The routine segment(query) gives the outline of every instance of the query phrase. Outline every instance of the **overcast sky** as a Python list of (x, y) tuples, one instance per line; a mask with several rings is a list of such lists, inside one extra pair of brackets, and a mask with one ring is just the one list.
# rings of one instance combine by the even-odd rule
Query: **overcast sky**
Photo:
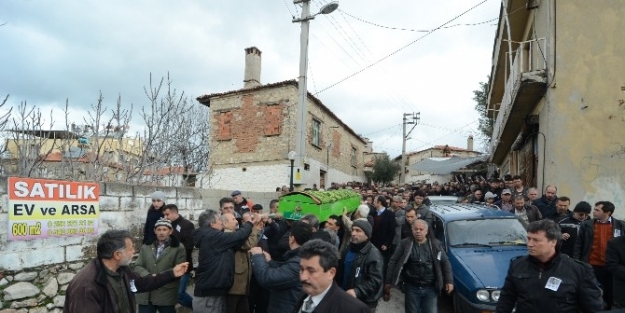
[[(47, 112), (53, 109), (58, 128), (63, 129), (62, 110), (67, 98), (71, 108), (71, 118), (80, 123), (101, 90), (110, 109), (120, 94), (124, 105), (134, 104), (135, 109), (149, 104), (142, 88), (149, 84), (150, 72), (156, 79), (170, 74), (176, 88), (195, 98), (200, 95), (237, 89), (243, 86), (244, 48), (256, 45), (262, 52), (262, 84), (298, 78), (300, 25), (292, 23), (292, 15), (299, 15), (301, 9), (289, 0), (172, 1), (152, 0), (71, 1), (61, 0), (48, 1), (38, 0), (10, 1), (2, 0), (0, 6), (0, 41), (0, 95), (10, 94), (9, 105), (15, 106), (24, 100)], [(421, 150), (434, 145), (466, 146), (466, 136), (476, 133), (478, 116), (474, 109), (473, 92), (490, 73), (492, 50), (500, 4), (499, 0), (341, 0), (339, 10), (329, 15), (320, 15), (310, 23), (309, 90), (356, 132), (373, 140), (375, 151), (387, 151), (393, 158), (401, 153), (402, 113), (421, 112), (421, 124), (416, 127), (407, 143), (407, 151)], [(417, 30), (434, 30), (477, 4), (475, 9), (428, 35), (424, 32), (394, 30), (372, 25)], [(329, 0), (312, 0), (311, 8), (314, 13)], [(136, 113), (131, 124), (135, 129), (140, 127), (141, 119)], [(361, 70), (358, 74), (328, 89), (332, 85)], [(403, 47), (399, 52), (382, 59)]]

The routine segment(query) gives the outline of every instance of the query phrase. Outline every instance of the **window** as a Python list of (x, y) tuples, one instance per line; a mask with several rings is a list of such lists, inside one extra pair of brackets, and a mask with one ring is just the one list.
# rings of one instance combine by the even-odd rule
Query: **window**
[(321, 145), (321, 123), (319, 120), (313, 119), (312, 128), (312, 144), (318, 147), (322, 146)]
[(357, 150), (356, 148), (352, 146), (351, 153), (351, 166), (353, 167), (357, 167)]

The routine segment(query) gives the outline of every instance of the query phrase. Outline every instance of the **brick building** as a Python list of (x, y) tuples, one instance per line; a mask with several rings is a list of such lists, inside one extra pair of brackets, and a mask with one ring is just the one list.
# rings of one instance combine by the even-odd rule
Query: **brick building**
[[(298, 81), (290, 80), (264, 85), (260, 84), (261, 62), (261, 51), (255, 47), (245, 48), (245, 66), (244, 85), (242, 89), (200, 96), (196, 100), (209, 108), (211, 154), (209, 158), (211, 177), (204, 182), (205, 187), (231, 190), (238, 189), (252, 191), (271, 191), (280, 186), (289, 185), (290, 163), (288, 152), (295, 149), (297, 102), (298, 104)], [(308, 114), (306, 122), (307, 141), (304, 168), (295, 167), (295, 171), (302, 175), (295, 175), (297, 188), (330, 186), (330, 182), (365, 181), (363, 169), (363, 159), (370, 150), (370, 143), (357, 134), (341, 120), (317, 98), (308, 92)]]

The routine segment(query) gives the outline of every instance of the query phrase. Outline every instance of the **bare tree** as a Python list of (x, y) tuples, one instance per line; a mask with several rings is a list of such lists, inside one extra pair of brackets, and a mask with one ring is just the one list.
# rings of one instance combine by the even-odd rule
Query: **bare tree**
[[(54, 168), (53, 175), (46, 176), (63, 179), (99, 181), (113, 180), (134, 183), (152, 183), (163, 184), (163, 175), (169, 173), (172, 179), (167, 185), (182, 186), (194, 185), (197, 179), (210, 181), (213, 175), (208, 159), (209, 149), (209, 119), (205, 110), (182, 92), (176, 90), (169, 75), (155, 83), (150, 75), (149, 87), (143, 88), (150, 104), (142, 107), (139, 113), (142, 119), (143, 129), (134, 136), (129, 136), (128, 132), (132, 117), (133, 108), (126, 109), (122, 102), (122, 97), (118, 96), (115, 107), (111, 110), (104, 104), (104, 98), (101, 92), (96, 102), (92, 104), (83, 125), (77, 125), (74, 121), (70, 121), (70, 110), (69, 99), (65, 102), (64, 113), (65, 130), (52, 131), (53, 122), (51, 118), (48, 126), (39, 109), (31, 108), (24, 101), (17, 109), (17, 114), (12, 120), (14, 128), (10, 131), (11, 141), (15, 148), (14, 167), (13, 174), (25, 176), (40, 176), (36, 169)], [(0, 132), (7, 124), (11, 114), (11, 110), (0, 115)], [(53, 151), (60, 156), (61, 160), (53, 165), (47, 158)], [(0, 106), (0, 110), (7, 101), (8, 95)]]
[(7, 141), (7, 146), (12, 146), (15, 154), (11, 156), (13, 163), (11, 174), (28, 177), (36, 177), (43, 176), (46, 169), (44, 162), (53, 151), (59, 144), (61, 138), (52, 129), (54, 122), (52, 118), (52, 110), (50, 113), (50, 121), (46, 122), (40, 109), (28, 106), (26, 100), (17, 107), (17, 116), (11, 118), (13, 126), (10, 136)]

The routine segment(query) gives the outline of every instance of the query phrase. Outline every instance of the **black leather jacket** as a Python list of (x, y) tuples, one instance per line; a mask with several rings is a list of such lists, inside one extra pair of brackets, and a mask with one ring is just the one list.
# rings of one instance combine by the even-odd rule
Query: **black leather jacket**
[[(579, 232), (578, 233), (578, 237), (574, 245), (574, 254), (573, 258), (580, 260), (584, 262), (588, 262), (590, 255), (593, 242), (594, 238), (594, 224), (597, 219), (588, 219), (580, 224)], [(615, 231), (621, 236), (625, 234), (625, 225), (620, 221), (611, 216), (611, 222), (613, 229), (613, 236)]]
[[(357, 297), (371, 308), (375, 308), (382, 295), (383, 279), (383, 257), (377, 248), (369, 241), (357, 254), (356, 258), (352, 263), (347, 284), (347, 290), (354, 289)], [(344, 260), (350, 248), (346, 248), (342, 255), (335, 279), (338, 285), (342, 286), (344, 271)]]
[(252, 231), (253, 223), (247, 222), (242, 224), (237, 231), (227, 233), (213, 228), (209, 226), (196, 229), (193, 235), (195, 247), (199, 248), (198, 266), (196, 270), (194, 296), (202, 297), (211, 296), (226, 295), (234, 283), (235, 254), (234, 250), (239, 248), (247, 239)]
[[(519, 257), (512, 260), (497, 304), (496, 313), (511, 313), (516, 304), (516, 313), (548, 313), (557, 312), (561, 313), (596, 312), (602, 309), (602, 302), (601, 293), (594, 275), (592, 267), (580, 261), (569, 258), (567, 255), (559, 253), (554, 259), (543, 265), (536, 259), (530, 256)], [(547, 286), (550, 280), (555, 283), (550, 290)]]

